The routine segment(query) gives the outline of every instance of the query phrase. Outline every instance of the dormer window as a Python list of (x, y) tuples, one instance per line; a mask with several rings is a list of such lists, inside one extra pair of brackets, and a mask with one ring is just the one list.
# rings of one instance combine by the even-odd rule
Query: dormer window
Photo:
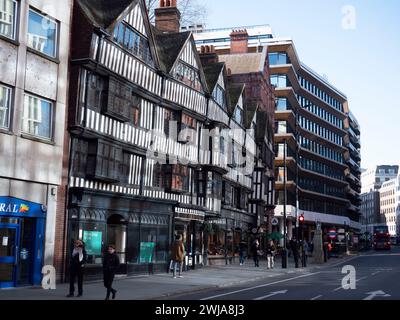
[(151, 54), (149, 42), (146, 38), (142, 36), (134, 29), (124, 22), (119, 22), (114, 30), (114, 34), (113, 39), (117, 43), (150, 66), (154, 66), (154, 62)]
[(238, 105), (237, 108), (235, 110), (234, 118), (237, 123), (242, 124), (243, 124), (243, 120), (244, 116), (243, 113), (244, 115), (243, 109), (241, 109)]
[(226, 101), (225, 90), (219, 85), (217, 85), (213, 93), (213, 97), (215, 101), (215, 102), (225, 109), (226, 109)]
[(198, 91), (202, 91), (202, 87), (199, 75), (198, 70), (187, 64), (182, 61), (179, 61), (175, 67), (173, 71), (173, 77), (183, 83)]

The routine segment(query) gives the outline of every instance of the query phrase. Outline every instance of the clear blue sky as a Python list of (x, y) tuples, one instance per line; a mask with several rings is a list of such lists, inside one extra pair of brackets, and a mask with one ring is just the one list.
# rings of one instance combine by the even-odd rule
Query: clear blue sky
[[(362, 129), (362, 166), (367, 167), (379, 164), (400, 164), (400, 56), (400, 0), (301, 0), (248, 0), (244, 1), (234, 0), (198, 0), (208, 7), (207, 27), (212, 28), (266, 24), (270, 24), (276, 37), (289, 37), (294, 40), (300, 59), (320, 74), (326, 74), (330, 82), (348, 96), (350, 108), (358, 119)], [(347, 5), (354, 6), (356, 15), (356, 29), (346, 30), (342, 28), (342, 8)]]

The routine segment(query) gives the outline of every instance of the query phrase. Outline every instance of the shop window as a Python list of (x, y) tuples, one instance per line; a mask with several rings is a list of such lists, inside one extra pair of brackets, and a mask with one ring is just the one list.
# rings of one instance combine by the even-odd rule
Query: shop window
[(87, 175), (91, 178), (102, 181), (111, 182), (115, 182), (119, 181), (119, 173), (120, 167), (122, 160), (122, 149), (110, 143), (100, 140), (94, 140), (89, 143), (88, 153), (87, 168)]

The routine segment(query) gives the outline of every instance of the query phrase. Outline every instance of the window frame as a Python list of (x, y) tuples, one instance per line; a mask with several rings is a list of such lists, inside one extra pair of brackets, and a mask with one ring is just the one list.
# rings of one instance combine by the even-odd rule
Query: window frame
[(7, 127), (4, 127), (0, 125), (0, 130), (10, 131), (11, 130), (12, 122), (12, 111), (14, 103), (14, 91), (13, 87), (0, 83), (0, 90), (2, 86), (3, 87), (9, 90), (9, 98), (8, 115), (7, 120), (8, 124)]
[(19, 14), (20, 8), (19, 1), (15, 0), (9, 0), (12, 1), (14, 3), (15, 7), (14, 17), (13, 24), (13, 33), (11, 37), (8, 36), (2, 33), (0, 33), (0, 37), (13, 41), (17, 41), (18, 35), (19, 26), (18, 22), (20, 17)]
[[(26, 44), (29, 49), (34, 51), (34, 52), (49, 58), (52, 59), (56, 59), (56, 61), (59, 57), (59, 49), (60, 27), (60, 22), (56, 19), (47, 14), (43, 13), (39, 10), (31, 6), (30, 5), (28, 9), (27, 20), (27, 30), (26, 39), (27, 43)], [(51, 22), (55, 23), (56, 27), (55, 37), (54, 42), (54, 56), (50, 55), (46, 53), (36, 49), (29, 45), (28, 36), (29, 32), (29, 28), (30, 14), (31, 10), (34, 13), (38, 14), (40, 16), (44, 19), (50, 20)]]
[[(28, 136), (49, 142), (53, 142), (54, 138), (54, 128), (55, 110), (56, 103), (53, 101), (28, 92), (24, 92), (24, 96), (23, 94), (24, 100), (22, 113), (21, 120), (21, 134), (24, 135), (28, 135)], [(26, 97), (30, 97), (38, 99), (41, 101), (44, 101), (50, 103), (51, 108), (50, 109), (51, 112), (49, 117), (50, 121), (50, 132), (49, 137), (44, 137), (39, 135), (33, 134), (23, 130), (23, 120), (24, 122), (23, 116), (25, 108), (25, 99)]]

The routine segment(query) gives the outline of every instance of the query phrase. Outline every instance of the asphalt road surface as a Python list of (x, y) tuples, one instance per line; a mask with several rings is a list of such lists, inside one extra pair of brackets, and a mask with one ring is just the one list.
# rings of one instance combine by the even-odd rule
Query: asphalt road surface
[[(317, 300), (400, 300), (400, 249), (396, 247), (389, 251), (368, 252), (342, 263), (338, 260), (338, 264), (312, 271), (279, 276), (258, 282), (254, 282), (237, 286), (178, 296), (169, 297), (168, 300), (202, 300), (206, 301), (221, 300)], [(345, 289), (342, 284), (353, 287), (349, 289)]]

